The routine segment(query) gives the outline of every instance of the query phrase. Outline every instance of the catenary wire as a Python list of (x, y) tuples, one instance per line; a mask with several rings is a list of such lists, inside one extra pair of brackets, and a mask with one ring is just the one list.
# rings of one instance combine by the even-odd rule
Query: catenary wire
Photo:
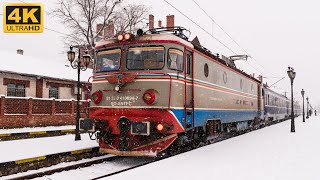
[(181, 14), (190, 21), (197, 26), (206, 33), (217, 41), (226, 48), (236, 55), (238, 53), (234, 53), (236, 52), (234, 51), (229, 47), (221, 41), (216, 37), (211, 34), (197, 23), (185, 14), (170, 3), (166, 0), (162, 0), (164, 1), (173, 8)]
[(206, 11), (194, 0), (192, 0), (199, 8), (200, 9), (204, 12), (209, 19), (211, 19), (211, 21), (219, 27), (232, 41), (244, 52), (252, 59), (256, 61), (257, 64), (265, 70), (265, 68), (261, 65), (260, 65), (256, 59), (241, 46), (235, 39), (231, 37), (231, 35), (224, 30), (225, 29), (221, 27), (223, 26), (220, 26)]
[[(234, 51), (229, 47), (221, 41), (216, 37), (211, 34), (197, 23), (181, 11), (173, 5), (166, 0), (162, 0), (164, 1), (173, 8), (186, 18), (190, 21), (197, 26), (207, 34), (216, 40), (222, 45), (236, 55), (237, 53)], [(247, 64), (255, 70), (263, 75), (264, 73), (261, 72), (261, 71), (254, 67), (250, 64), (247, 61)]]

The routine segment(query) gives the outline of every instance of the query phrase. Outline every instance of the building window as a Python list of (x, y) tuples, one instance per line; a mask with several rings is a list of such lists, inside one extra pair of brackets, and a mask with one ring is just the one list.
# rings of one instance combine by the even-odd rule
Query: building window
[(59, 87), (49, 86), (49, 98), (52, 98), (59, 99), (58, 88)]
[(7, 96), (25, 97), (25, 85), (21, 84), (17, 84), (9, 83), (11, 84), (7, 84)]

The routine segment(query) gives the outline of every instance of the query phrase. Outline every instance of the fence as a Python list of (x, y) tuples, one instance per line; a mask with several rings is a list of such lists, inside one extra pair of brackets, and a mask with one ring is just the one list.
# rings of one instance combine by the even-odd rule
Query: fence
[[(76, 102), (75, 100), (50, 99), (42, 98), (36, 98), (14, 97), (9, 97), (1, 96), (0, 103), (0, 128), (15, 128), (22, 127), (45, 126), (51, 126), (66, 125), (75, 124)], [(84, 100), (80, 100), (80, 112), (82, 117), (86, 116), (88, 110), (87, 106), (87, 102)]]

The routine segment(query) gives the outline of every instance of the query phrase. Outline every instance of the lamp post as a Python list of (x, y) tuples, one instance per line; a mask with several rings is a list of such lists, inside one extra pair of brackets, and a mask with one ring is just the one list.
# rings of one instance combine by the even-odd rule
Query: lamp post
[(76, 125), (75, 140), (81, 140), (80, 132), (79, 128), (80, 112), (80, 85), (81, 87), (80, 80), (80, 70), (85, 71), (90, 63), (91, 62), (91, 58), (87, 51), (85, 51), (85, 53), (83, 56), (83, 63), (80, 62), (80, 47), (78, 47), (79, 51), (78, 58), (79, 59), (75, 60), (75, 51), (73, 51), (73, 46), (70, 46), (70, 50), (67, 53), (70, 64), (73, 69), (77, 69), (78, 80), (77, 81), (77, 100), (76, 119)]
[(304, 104), (304, 96), (305, 92), (303, 88), (301, 91), (301, 94), (303, 98), (303, 122), (305, 122), (305, 117)]
[(306, 117), (308, 120), (309, 116), (309, 112), (308, 108), (309, 104), (309, 98), (308, 97), (306, 98), (307, 102), (307, 117)]
[(294, 109), (293, 102), (293, 81), (295, 77), (296, 73), (292, 67), (288, 67), (288, 69), (287, 73), (291, 81), (291, 132), (295, 132), (294, 116), (294, 111), (293, 107)]

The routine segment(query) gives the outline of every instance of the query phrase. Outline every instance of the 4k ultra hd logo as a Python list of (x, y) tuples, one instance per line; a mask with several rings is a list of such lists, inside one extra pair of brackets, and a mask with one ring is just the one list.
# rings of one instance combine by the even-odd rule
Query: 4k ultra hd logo
[(7, 33), (39, 33), (43, 32), (43, 8), (42, 4), (26, 3), (22, 4), (18, 4), (14, 3), (15, 4), (4, 4), (4, 15), (3, 13), (4, 21), (4, 32)]

